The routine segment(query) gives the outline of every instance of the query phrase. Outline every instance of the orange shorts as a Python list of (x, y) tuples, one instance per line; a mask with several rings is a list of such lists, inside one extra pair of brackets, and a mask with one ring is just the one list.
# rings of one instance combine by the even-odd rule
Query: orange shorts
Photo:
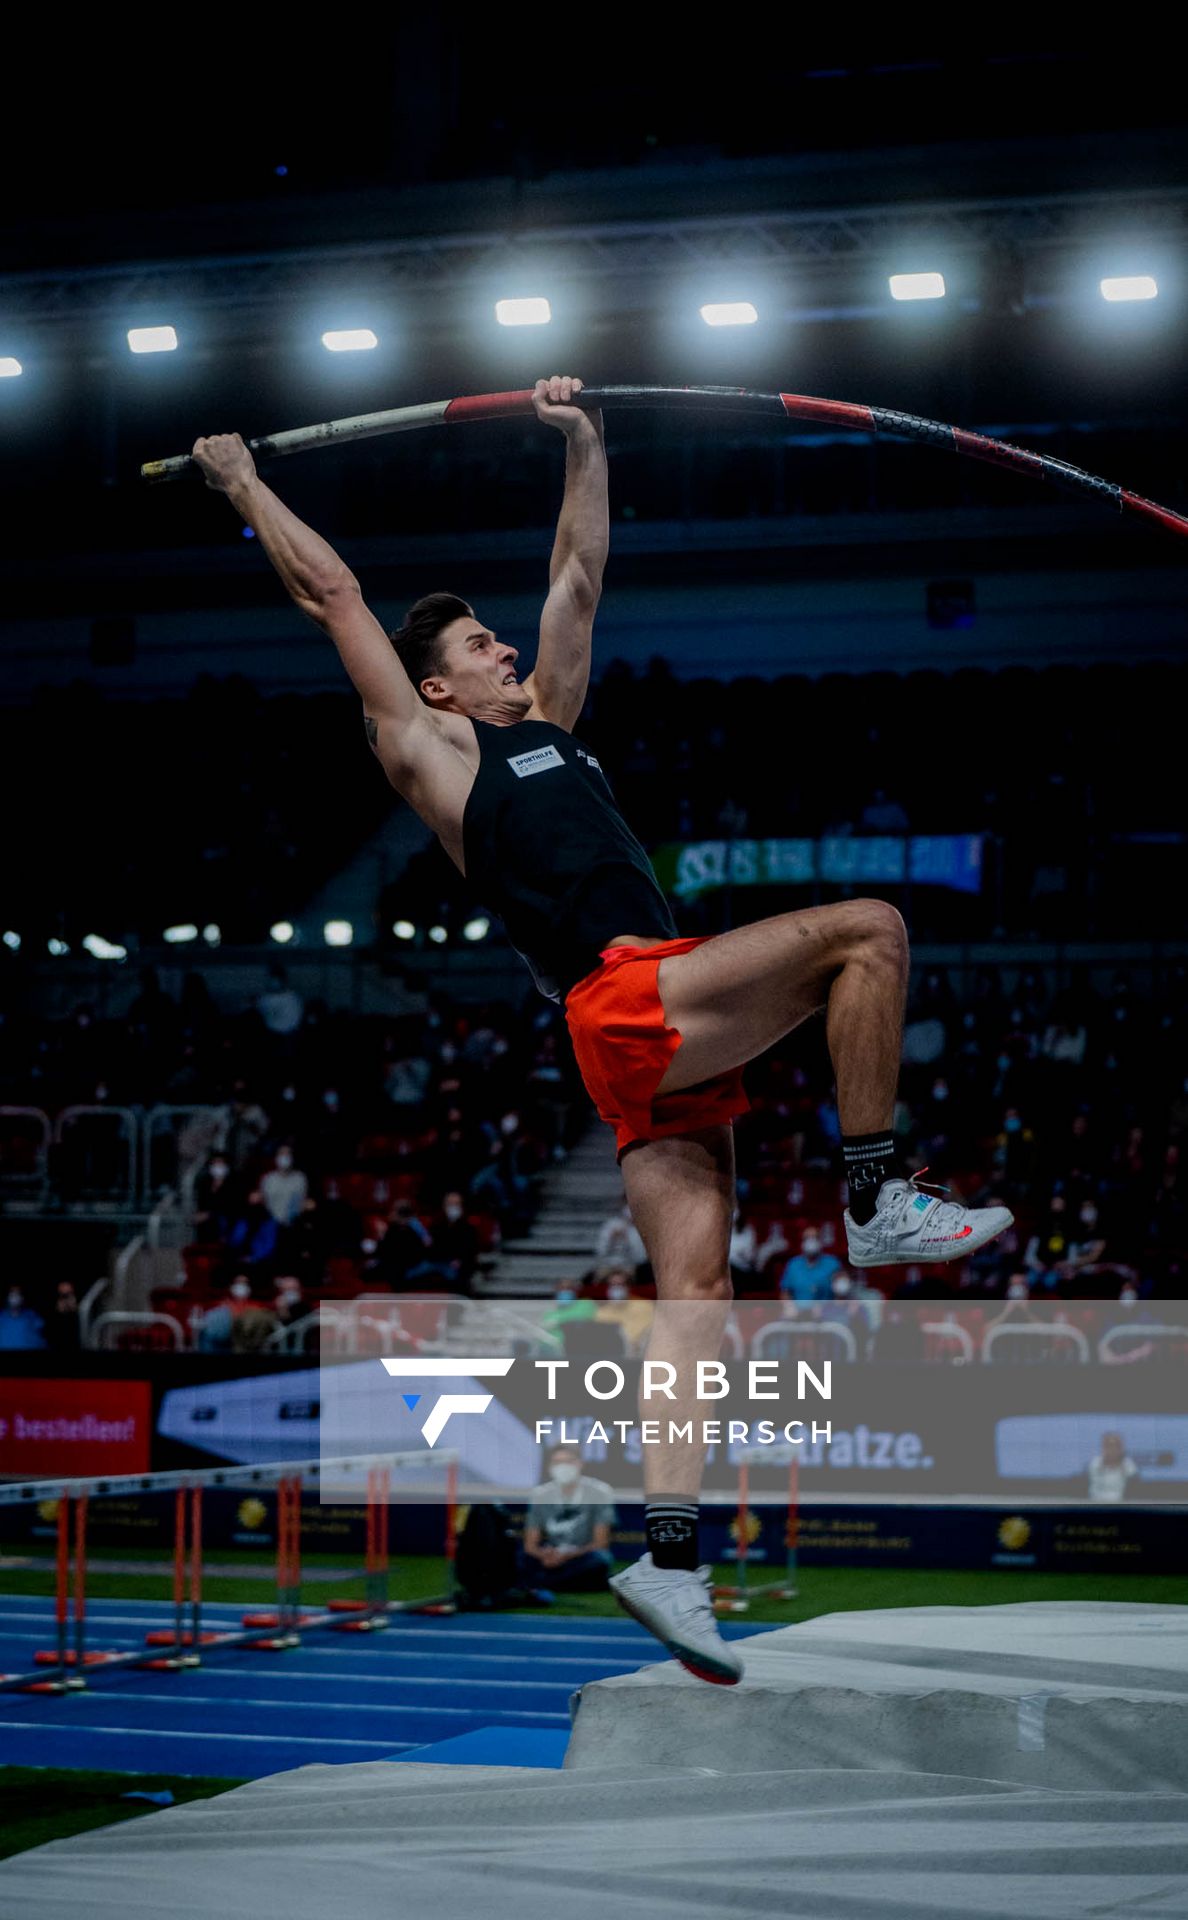
[(682, 1041), (678, 1029), (667, 1026), (657, 984), (658, 965), (664, 957), (692, 950), (710, 936), (671, 939), (646, 948), (610, 947), (601, 951), (601, 965), (574, 985), (565, 997), (566, 1019), (582, 1079), (602, 1119), (615, 1130), (618, 1159), (629, 1145), (727, 1122), (750, 1108), (739, 1067), (678, 1091), (658, 1096), (654, 1093)]

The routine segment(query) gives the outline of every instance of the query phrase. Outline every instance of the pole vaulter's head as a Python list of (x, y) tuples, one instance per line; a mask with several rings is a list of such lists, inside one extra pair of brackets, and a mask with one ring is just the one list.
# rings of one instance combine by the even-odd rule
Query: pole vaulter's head
[(498, 724), (510, 724), (525, 717), (533, 703), (531, 693), (516, 677), (517, 649), (499, 640), (497, 634), (482, 623), (467, 602), (452, 593), (436, 592), (416, 601), (401, 627), (389, 638), (422, 700), (433, 709), (458, 713)]

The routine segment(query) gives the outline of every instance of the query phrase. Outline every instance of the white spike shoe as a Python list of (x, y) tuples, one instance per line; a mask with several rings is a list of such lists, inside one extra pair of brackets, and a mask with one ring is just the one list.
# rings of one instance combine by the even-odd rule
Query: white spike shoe
[(711, 1602), (711, 1569), (705, 1565), (696, 1570), (657, 1568), (648, 1552), (638, 1561), (610, 1579), (609, 1583), (623, 1609), (650, 1631), (687, 1670), (703, 1680), (722, 1685), (735, 1685), (743, 1675), (743, 1663), (733, 1648), (722, 1640)]
[(845, 1215), (849, 1265), (857, 1268), (901, 1264), (944, 1263), (972, 1255), (1012, 1224), (1014, 1215), (1004, 1207), (970, 1209), (939, 1197), (949, 1190), (944, 1188), (924, 1189), (917, 1175), (910, 1179), (894, 1178), (884, 1182), (878, 1193), (874, 1218), (860, 1226), (846, 1210)]

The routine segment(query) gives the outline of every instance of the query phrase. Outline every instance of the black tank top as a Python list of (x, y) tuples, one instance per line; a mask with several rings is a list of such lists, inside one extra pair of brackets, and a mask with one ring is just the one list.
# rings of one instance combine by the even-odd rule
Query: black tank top
[(526, 961), (542, 994), (559, 1002), (576, 982), (598, 967), (600, 950), (617, 934), (634, 933), (659, 939), (676, 938), (677, 930), (646, 853), (621, 816), (597, 758), (563, 729), (546, 721), (526, 720), (506, 727), (473, 720), (481, 761), (463, 818), (463, 850), (467, 881), (483, 904), (502, 918), (510, 942)]

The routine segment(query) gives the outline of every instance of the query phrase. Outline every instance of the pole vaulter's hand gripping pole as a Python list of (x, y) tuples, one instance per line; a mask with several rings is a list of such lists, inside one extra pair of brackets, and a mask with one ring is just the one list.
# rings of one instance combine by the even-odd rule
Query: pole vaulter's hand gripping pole
[[(582, 389), (570, 402), (587, 410), (622, 407), (743, 412), (784, 420), (795, 419), (921, 442), (1091, 496), (1119, 512), (1134, 511), (1176, 535), (1188, 536), (1188, 518), (1064, 462), (972, 432), (893, 410), (786, 393), (761, 393), (719, 386), (678, 388), (618, 386)], [(258, 460), (428, 427), (531, 415), (534, 411), (534, 392), (525, 390), (464, 397), (385, 410), (263, 436), (246, 443)], [(197, 469), (189, 454), (143, 464), (140, 476), (150, 482), (170, 481)]]

